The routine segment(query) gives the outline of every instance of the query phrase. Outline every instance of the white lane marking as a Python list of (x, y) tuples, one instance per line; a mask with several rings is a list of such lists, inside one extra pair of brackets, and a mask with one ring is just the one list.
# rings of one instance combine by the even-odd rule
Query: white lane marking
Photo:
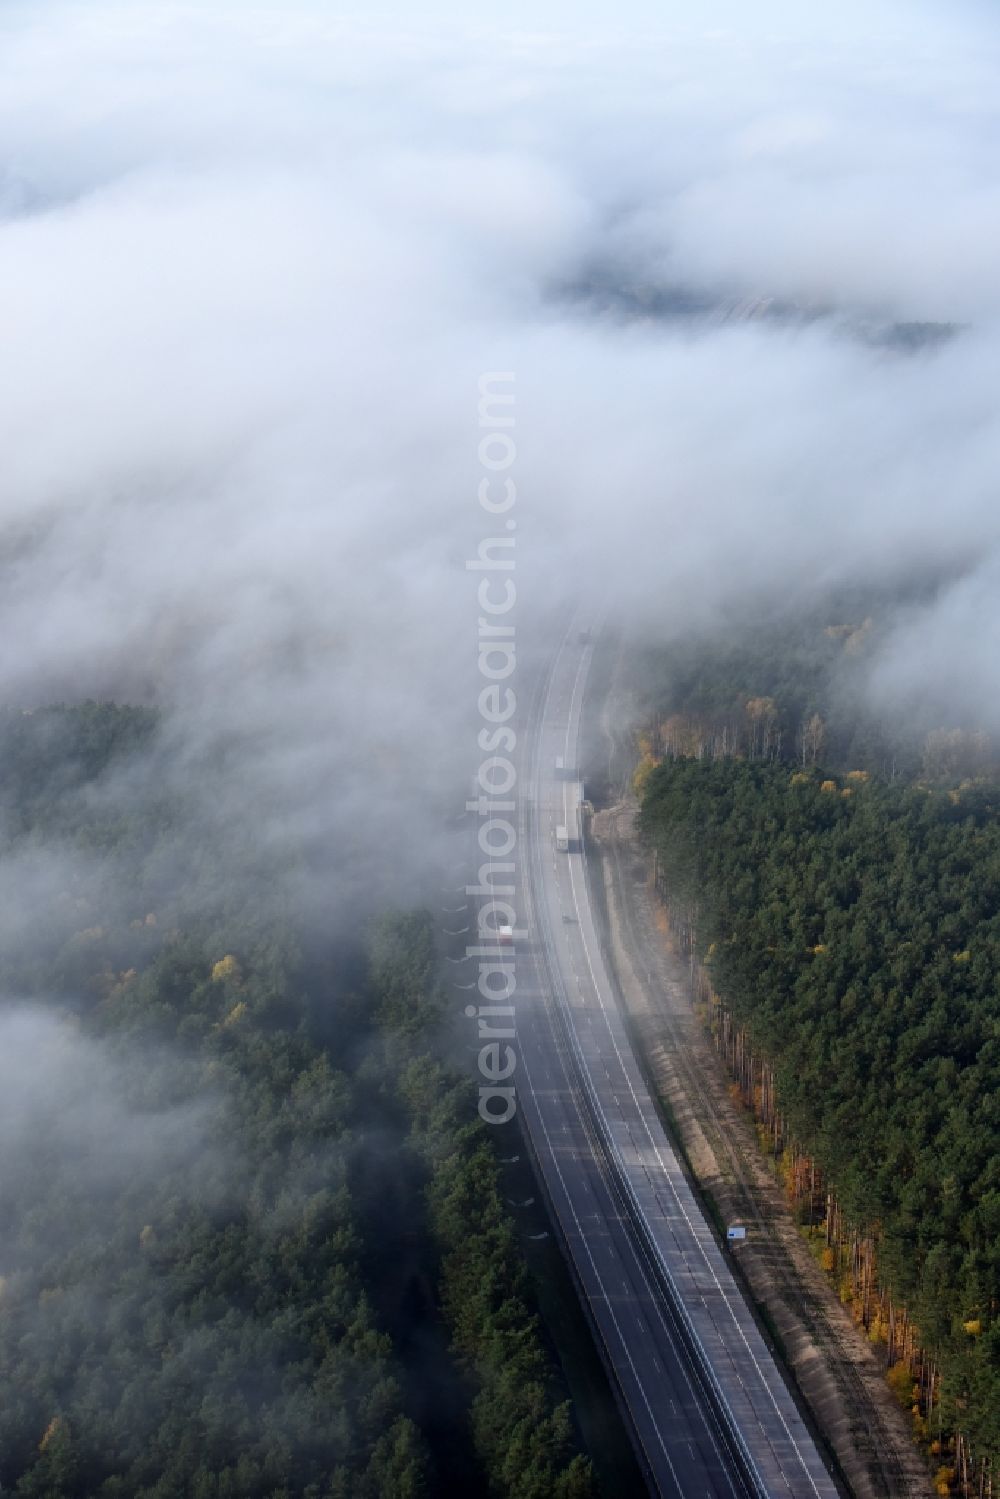
[[(675, 1483), (676, 1475), (644, 1385), (640, 1379), (628, 1348), (625, 1344), (606, 1289), (567, 1189), (564, 1175), (552, 1146), (550, 1133), (539, 1108), (526, 1049), (522, 1054), (525, 1075), (537, 1117), (548, 1146), (551, 1159), (601, 1292), (650, 1418)], [(701, 1410), (700, 1394), (695, 1392), (685, 1361), (678, 1358), (677, 1367), (695, 1407), (701, 1416), (705, 1434), (719, 1462), (722, 1475), (732, 1495), (736, 1493), (728, 1463), (717, 1443), (715, 1432)], [(658, 1294), (654, 1290), (646, 1269), (644, 1252), (633, 1261), (653, 1311), (670, 1347), (675, 1347), (675, 1332), (667, 1324)], [(562, 1051), (556, 1042), (550, 1014), (545, 1013), (563, 1079), (563, 1095), (572, 1107), (584, 1136), (589, 1135), (576, 1089), (570, 1081)], [(531, 920), (534, 905), (530, 878), (523, 883), (527, 924), (537, 927)], [(612, 1221), (622, 1221), (622, 1216), (614, 1206), (612, 1190), (598, 1165), (599, 1176), (612, 1204)], [(532, 848), (528, 833), (526, 809), (519, 809), (519, 830), (527, 847)], [(596, 1216), (606, 1226), (606, 1217), (598, 1211), (598, 1203), (588, 1182), (584, 1184), (594, 1201)], [(546, 986), (544, 972), (539, 968), (536, 975), (540, 995)], [(571, 1130), (568, 1122), (560, 1125), (559, 1134), (570, 1136)], [(540, 733), (536, 741), (536, 757), (540, 763), (542, 749)], [(541, 854), (536, 846), (535, 855), (541, 871)], [(641, 1433), (636, 1429), (640, 1443), (645, 1446)], [(709, 1499), (717, 1498), (709, 1490)]]
[[(581, 925), (581, 942), (607, 1031), (653, 1153), (689, 1230), (696, 1249), (722, 1298), (732, 1323), (760, 1379), (761, 1384), (806, 1476), (813, 1493), (821, 1499), (821, 1493), (807, 1465), (798, 1442), (792, 1433), (731, 1303), (727, 1293), (710, 1261), (689, 1214), (665, 1165), (645, 1112), (640, 1103), (611, 1025), (602, 987), (598, 982), (586, 934)], [(587, 656), (584, 650), (577, 667), (564, 743), (564, 761), (568, 764), (570, 735), (573, 728), (574, 715), (579, 715), (576, 700)], [(580, 907), (574, 872), (575, 857), (569, 856), (567, 866), (575, 913), (580, 921)], [(562, 784), (562, 797), (564, 813), (566, 809), (567, 783)], [(556, 657), (556, 664), (566, 648), (567, 634)], [(757, 1422), (767, 1441), (771, 1445), (767, 1432), (757, 1416)], [(589, 1067), (584, 1056), (583, 1063), (589, 1074)]]
[[(644, 1386), (640, 1378), (624, 1335), (603, 1281), (566, 1184), (564, 1176), (542, 1113), (538, 1106), (530, 1068), (526, 1058), (522, 1054), (522, 1062), (535, 1106), (535, 1112), (547, 1144), (553, 1164), (576, 1228), (579, 1239), (590, 1262), (594, 1277), (599, 1287), (620, 1344), (648, 1414), (672, 1479), (680, 1495), (684, 1493)], [(565, 1132), (569, 1133), (569, 1126), (565, 1125)]]

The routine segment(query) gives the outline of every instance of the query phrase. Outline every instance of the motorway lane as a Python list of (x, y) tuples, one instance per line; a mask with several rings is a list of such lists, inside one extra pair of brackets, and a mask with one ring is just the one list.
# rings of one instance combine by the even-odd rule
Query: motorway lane
[(520, 802), (527, 939), (517, 944), (518, 1026), (521, 1051), (519, 1101), (555, 1215), (647, 1466), (654, 1493), (715, 1496), (753, 1493), (804, 1499), (833, 1499), (837, 1493), (693, 1196), (655, 1111), (612, 994), (589, 901), (582, 843), (557, 853), (553, 829), (563, 823), (576, 833), (578, 785), (556, 775), (557, 756), (567, 768), (576, 764), (582, 699), (592, 649), (578, 622), (567, 635), (554, 661), (541, 708), (529, 726), (531, 772)]
[(588, 1115), (568, 1037), (551, 996), (559, 978), (551, 973), (549, 947), (541, 938), (543, 917), (533, 897), (544, 886), (538, 862), (548, 845), (534, 826), (532, 797), (521, 795), (519, 845), (523, 863), (522, 900), (529, 939), (517, 944), (517, 1006), (519, 1053), (518, 1105), (534, 1148), (552, 1213), (557, 1223), (600, 1348), (622, 1404), (653, 1493), (672, 1499), (744, 1499), (749, 1492), (732, 1466), (715, 1423), (680, 1348), (678, 1334), (649, 1256), (637, 1242), (626, 1201)]
[(666, 1496), (705, 1496), (709, 1499), (736, 1499), (746, 1493), (741, 1484), (728, 1476), (727, 1463), (677, 1345), (677, 1338), (647, 1260), (637, 1251), (625, 1208), (590, 1127), (568, 1055), (546, 995), (547, 982), (534, 958), (518, 953), (519, 1106), (539, 1162), (551, 1210), (559, 1227), (605, 1360), (618, 1387), (654, 1493)]

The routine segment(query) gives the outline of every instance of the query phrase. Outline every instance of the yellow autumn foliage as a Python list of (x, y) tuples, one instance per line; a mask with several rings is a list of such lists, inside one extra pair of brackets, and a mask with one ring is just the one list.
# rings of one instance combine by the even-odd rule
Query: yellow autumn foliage
[(873, 623), (872, 617), (867, 617), (860, 626), (853, 630), (844, 643), (844, 650), (851, 655), (857, 655), (862, 651)]
[(644, 752), (641, 760), (632, 777), (632, 784), (633, 790), (637, 796), (641, 797), (644, 791), (647, 782), (653, 771), (660, 762), (648, 752)]
[(74, 936), (75, 940), (83, 942), (90, 942), (102, 940), (105, 935), (105, 929), (100, 926), (95, 926), (75, 932)]
[(38, 1450), (43, 1453), (51, 1441), (61, 1430), (64, 1424), (61, 1417), (55, 1416), (49, 1423), (38, 1445)]
[(836, 781), (829, 779), (822, 781), (820, 788), (821, 792), (826, 793), (835, 793), (839, 790)]
[(777, 711), (775, 700), (771, 697), (763, 696), (748, 699), (744, 708), (748, 717), (755, 720), (764, 719), (776, 715)]
[(231, 954), (227, 954), (212, 967), (212, 982), (224, 982), (231, 979), (235, 980), (239, 978), (240, 971), (237, 959)]

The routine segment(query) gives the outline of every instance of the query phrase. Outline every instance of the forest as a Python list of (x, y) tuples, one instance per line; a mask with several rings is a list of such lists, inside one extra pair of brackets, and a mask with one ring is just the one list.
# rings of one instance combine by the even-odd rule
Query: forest
[(636, 642), (631, 649), (629, 674), (639, 719), (649, 725), (647, 750), (653, 760), (663, 755), (726, 756), (783, 760), (807, 768), (820, 765), (839, 770), (864, 770), (880, 780), (945, 779), (996, 773), (1000, 759), (995, 745), (975, 717), (943, 722), (928, 701), (909, 704), (905, 712), (869, 685), (872, 660), (888, 640), (901, 613), (930, 601), (946, 579), (915, 579), (893, 590), (857, 587), (822, 593), (808, 601), (769, 602), (747, 610), (737, 626), (723, 621), (683, 631), (666, 647)]
[[(837, 770), (776, 754), (753, 759), (741, 754), (648, 756), (642, 771), (642, 824), (668, 904), (715, 996), (768, 1065), (789, 1137), (818, 1163), (846, 1218), (873, 1244), (879, 1283), (911, 1317), (920, 1344), (940, 1372), (928, 1408), (914, 1403), (915, 1426), (932, 1437), (959, 1432), (982, 1477), (1000, 1464), (1000, 920), (1000, 795), (990, 777), (881, 779), (864, 768)], [(913, 1372), (901, 1362), (898, 1382), (908, 1405)], [(940, 1492), (949, 1492), (955, 1471), (941, 1464)]]
[(416, 1499), (479, 1492), (512, 1499), (588, 1499), (596, 1488), (501, 1190), (500, 1169), (443, 1027), (433, 925), (426, 912), (383, 913), (349, 941), (301, 925), (285, 871), (268, 866), (251, 833), (252, 811), (234, 828), (203, 822), (182, 777), (166, 776), (158, 716), (142, 708), (91, 703), (0, 715), (0, 883), (3, 887), (0, 1046), (0, 1488), (22, 1499)]

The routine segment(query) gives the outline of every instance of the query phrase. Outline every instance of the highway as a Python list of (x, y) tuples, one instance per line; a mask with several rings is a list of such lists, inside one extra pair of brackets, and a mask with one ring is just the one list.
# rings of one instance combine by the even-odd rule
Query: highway
[[(724, 1251), (710, 1231), (657, 1114), (618, 1009), (591, 909), (577, 805), (582, 790), (576, 777), (583, 695), (593, 652), (587, 620), (578, 617), (560, 644), (522, 730), (523, 773), (518, 808), (522, 932), (515, 944), (518, 1106), (554, 1222), (653, 1494), (690, 1499), (777, 1496), (794, 1499), (834, 1499), (838, 1492), (734, 1280)], [(555, 828), (569, 827), (570, 850), (556, 850)]]

